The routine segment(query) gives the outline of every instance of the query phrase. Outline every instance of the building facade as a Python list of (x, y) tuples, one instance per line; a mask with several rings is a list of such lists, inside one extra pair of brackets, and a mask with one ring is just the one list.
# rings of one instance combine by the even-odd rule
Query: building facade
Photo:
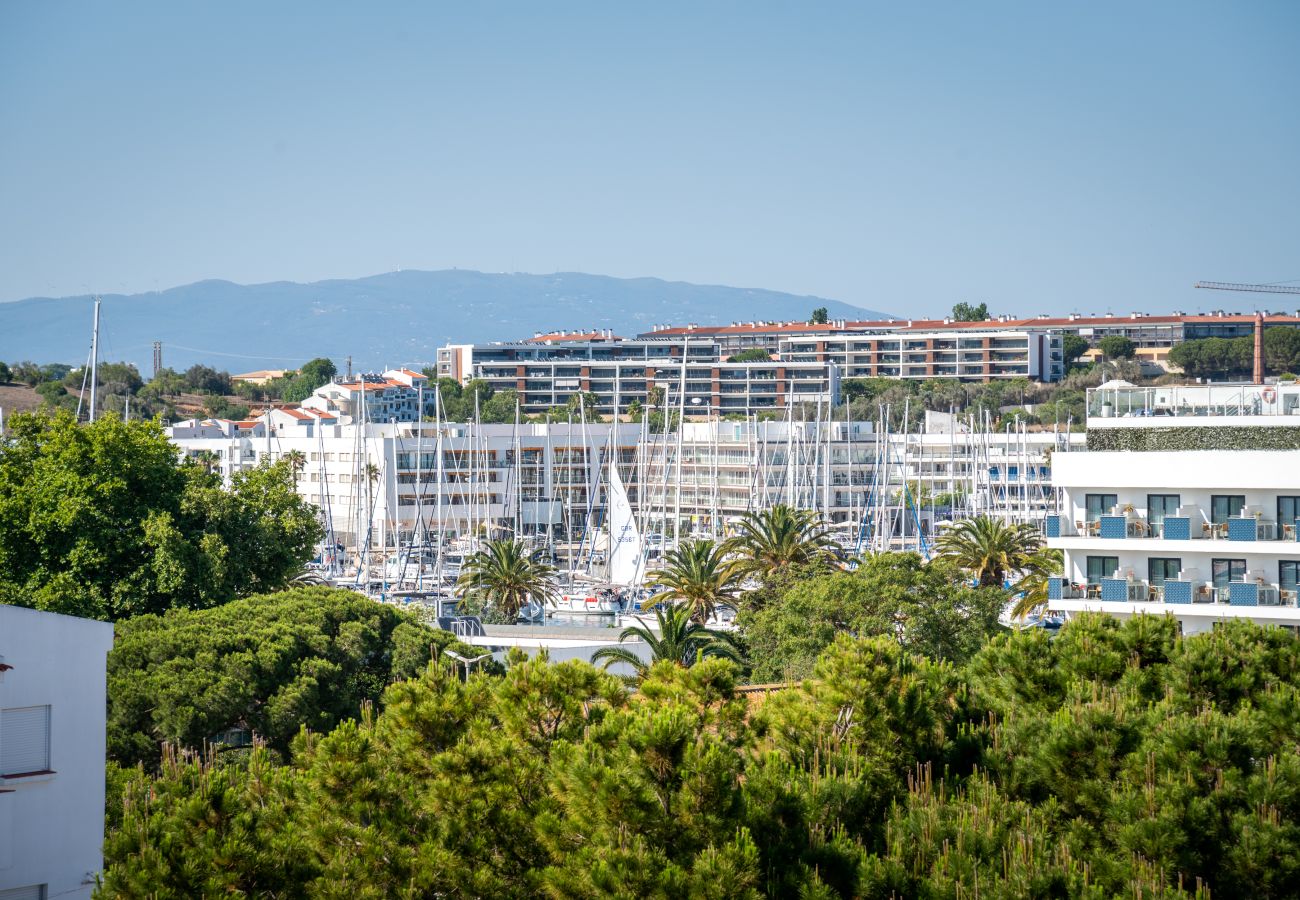
[(1167, 612), (1176, 616), (1187, 633), (1205, 630), (1220, 621), (1238, 617), (1300, 629), (1297, 587), (1300, 565), (1297, 519), (1300, 515), (1300, 386), (1284, 384), (1141, 388), (1121, 385), (1096, 389), (1089, 394), (1088, 450), (1054, 461), (1051, 478), (1061, 494), (1061, 510), (1046, 521), (1048, 544), (1064, 551), (1065, 569), (1051, 584), (1049, 608), (1063, 612), (1098, 610), (1125, 617), (1137, 612)]
[(89, 898), (102, 862), (101, 848), (104, 828), (106, 737), (106, 657), (114, 638), (111, 624), (0, 604), (0, 898), (43, 900), (54, 897)]

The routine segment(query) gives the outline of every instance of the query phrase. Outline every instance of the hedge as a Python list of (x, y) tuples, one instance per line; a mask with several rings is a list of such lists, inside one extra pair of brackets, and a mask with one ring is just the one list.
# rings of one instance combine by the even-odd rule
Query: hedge
[(1094, 451), (1132, 451), (1143, 452), (1209, 450), (1300, 450), (1300, 427), (1201, 427), (1122, 428), (1090, 429), (1087, 433), (1087, 448)]

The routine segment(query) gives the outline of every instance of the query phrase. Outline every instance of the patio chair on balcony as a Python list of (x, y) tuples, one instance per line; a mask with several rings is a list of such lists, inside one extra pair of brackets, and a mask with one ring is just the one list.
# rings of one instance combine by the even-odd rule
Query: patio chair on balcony
[(1211, 538), (1213, 535), (1213, 530), (1212, 526), (1208, 523), (1202, 523), (1202, 538)]

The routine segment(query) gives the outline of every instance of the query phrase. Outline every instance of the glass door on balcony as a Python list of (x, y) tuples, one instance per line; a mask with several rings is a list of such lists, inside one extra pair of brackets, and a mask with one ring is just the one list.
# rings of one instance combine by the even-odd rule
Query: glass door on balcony
[(1225, 587), (1232, 582), (1240, 582), (1244, 580), (1246, 571), (1246, 561), (1242, 559), (1212, 559), (1212, 577), (1213, 585), (1217, 588)]
[(1165, 516), (1175, 516), (1177, 509), (1180, 505), (1180, 494), (1147, 494), (1147, 517), (1154, 536), (1162, 533)]
[(1284, 591), (1289, 591), (1294, 595), (1300, 582), (1300, 561), (1294, 560), (1280, 560), (1279, 565), (1279, 588)]
[(1167, 580), (1176, 580), (1181, 569), (1181, 558), (1150, 558), (1148, 562), (1148, 576), (1149, 584), (1153, 586), (1161, 585)]
[(1245, 505), (1245, 495), (1211, 495), (1211, 523), (1216, 524), (1224, 524), (1231, 518), (1239, 516)]
[(1300, 515), (1300, 496), (1278, 496), (1277, 501), (1277, 520), (1279, 524), (1293, 524)]
[(1112, 556), (1086, 556), (1086, 572), (1087, 584), (1096, 585), (1100, 583), (1101, 579), (1113, 577), (1118, 569), (1118, 557)]
[(1090, 523), (1097, 522), (1101, 515), (1108, 515), (1113, 507), (1117, 504), (1117, 494), (1094, 494), (1090, 493), (1085, 495), (1086, 520)]

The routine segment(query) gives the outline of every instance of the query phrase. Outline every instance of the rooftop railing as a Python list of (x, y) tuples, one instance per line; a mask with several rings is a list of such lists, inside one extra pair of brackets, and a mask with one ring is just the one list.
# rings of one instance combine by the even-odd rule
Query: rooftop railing
[(1237, 384), (1142, 387), (1126, 384), (1103, 386), (1087, 390), (1087, 413), (1090, 418), (1135, 418), (1158, 417), (1192, 418), (1300, 415), (1300, 386), (1292, 382), (1278, 385)]

